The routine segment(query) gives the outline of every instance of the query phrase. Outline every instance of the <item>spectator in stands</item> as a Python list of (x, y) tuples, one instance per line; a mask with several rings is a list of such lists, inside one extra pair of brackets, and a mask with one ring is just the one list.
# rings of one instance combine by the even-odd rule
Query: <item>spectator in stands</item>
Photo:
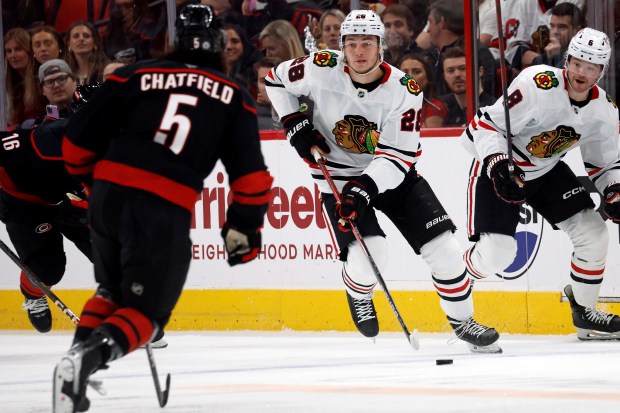
[(31, 51), (31, 39), (27, 31), (21, 28), (15, 28), (8, 31), (4, 37), (4, 45), (6, 65), (6, 91), (8, 103), (8, 126), (26, 128), (30, 125), (23, 125), (28, 120), (34, 120), (44, 108), (44, 102), (34, 72), (35, 61)]
[(60, 34), (51, 26), (40, 26), (30, 31), (31, 41), (31, 46), (35, 59), (38, 63), (37, 67), (49, 60), (56, 59), (60, 59), (64, 58), (64, 42)]
[(346, 16), (343, 12), (337, 9), (330, 9), (323, 13), (318, 23), (318, 33), (314, 36), (320, 39), (318, 45), (319, 49), (323, 49), (340, 50), (339, 42), (340, 36), (340, 27)]
[(423, 127), (440, 127), (443, 123), (443, 117), (440, 116), (440, 113), (445, 113), (445, 108), (442, 102), (437, 98), (433, 97), (432, 87), (434, 82), (430, 65), (428, 61), (420, 52), (416, 54), (406, 54), (402, 56), (397, 65), (405, 73), (414, 78), (423, 92), (424, 101), (422, 106), (421, 123)]
[[(444, 117), (443, 126), (463, 126), (468, 123), (467, 114), (466, 79), (467, 64), (464, 50), (460, 47), (457, 46), (446, 49), (442, 56), (444, 73), (443, 74), (446, 83), (450, 92), (440, 97), (440, 99), (445, 106), (446, 111), (442, 116)], [(482, 79), (484, 68), (480, 64), (479, 71), (479, 107), (491, 105), (496, 101), (494, 96), (483, 91), (481, 78)]]
[(68, 51), (66, 60), (75, 75), (79, 85), (86, 85), (103, 82), (103, 69), (108, 62), (108, 59), (104, 51), (103, 43), (97, 31), (91, 23), (83, 20), (78, 20), (70, 26), (66, 36), (66, 42), (68, 45)]
[(248, 41), (246, 32), (242, 27), (235, 25), (225, 25), (223, 29), (226, 35), (226, 43), (224, 53), (224, 58), (227, 68), (227, 74), (232, 77), (244, 86), (248, 87), (250, 80), (254, 79), (253, 70), (253, 64), (263, 57), (259, 49)]
[(497, 24), (496, 5), (493, 0), (477, 0), (478, 8), (478, 36), (480, 43), (489, 48), (492, 39), (497, 38), (498, 34)]
[(564, 68), (564, 55), (573, 36), (585, 26), (584, 16), (580, 9), (572, 3), (559, 3), (551, 9), (551, 14), (549, 36), (549, 42), (544, 48), (543, 53), (539, 55), (532, 61), (532, 65), (539, 64), (544, 64), (560, 68)]
[(300, 39), (293, 25), (289, 22), (285, 20), (274, 20), (266, 26), (260, 33), (259, 40), (264, 48), (264, 52), (267, 57), (278, 57), (285, 61), (305, 55)]
[(51, 59), (40, 67), (38, 72), (43, 94), (47, 99), (50, 105), (56, 106), (59, 114), (61, 118), (66, 118), (70, 117), (71, 111), (71, 104), (74, 93), (77, 87), (77, 82), (71, 69), (65, 61), (60, 59)]
[[(458, 46), (464, 49), (464, 26), (463, 5), (460, 0), (437, 0), (430, 7), (428, 21), (428, 31), (433, 48), (429, 53), (434, 69), (434, 75), (437, 80), (435, 92), (438, 97), (448, 92), (446, 82), (438, 80), (443, 79), (443, 71), (441, 55), (446, 49), (454, 46)], [(478, 56), (481, 66), (484, 67), (482, 84), (485, 92), (492, 94), (494, 90), (495, 66), (494, 58), (486, 46), (478, 43)]]
[(114, 0), (110, 7), (110, 20), (104, 38), (105, 47), (110, 58), (128, 63), (138, 60), (148, 59), (164, 49), (166, 35), (167, 19), (165, 2), (150, 5), (148, 0)]
[(257, 80), (257, 94), (256, 105), (259, 129), (264, 130), (282, 129), (282, 127), (278, 117), (274, 115), (270, 100), (266, 92), (265, 83), (265, 78), (271, 69), (283, 61), (282, 59), (275, 57), (264, 57), (255, 63), (253, 66)]
[(395, 4), (386, 8), (381, 17), (383, 23), (385, 27), (385, 41), (388, 49), (385, 51), (384, 60), (390, 64), (395, 65), (403, 54), (408, 53), (414, 53), (423, 51), (417, 45), (413, 37), (414, 16), (406, 6), (399, 4)]

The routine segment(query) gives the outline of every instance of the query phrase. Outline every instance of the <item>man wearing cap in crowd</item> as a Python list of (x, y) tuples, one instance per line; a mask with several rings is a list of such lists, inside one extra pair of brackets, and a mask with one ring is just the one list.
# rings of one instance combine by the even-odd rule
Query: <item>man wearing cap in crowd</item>
[[(68, 64), (64, 60), (58, 59), (53, 59), (46, 62), (40, 66), (38, 74), (42, 89), (42, 93), (48, 100), (50, 105), (55, 105), (60, 113), (60, 117), (69, 117), (71, 104), (74, 93), (77, 87), (77, 83), (74, 75)], [(48, 106), (48, 116), (50, 110)]]

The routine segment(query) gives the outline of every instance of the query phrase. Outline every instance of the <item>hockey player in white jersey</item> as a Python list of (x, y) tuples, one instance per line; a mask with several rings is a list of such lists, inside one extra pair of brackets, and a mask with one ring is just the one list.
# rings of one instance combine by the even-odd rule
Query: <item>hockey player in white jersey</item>
[[(309, 165), (310, 172), (322, 193), (322, 198), (340, 249), (340, 259), (344, 262), (342, 274), (350, 310), (356, 327), (364, 336), (374, 337), (380, 332), (372, 297), (377, 280), (369, 262), (347, 226), (338, 221), (355, 221), (378, 267), (385, 266), (388, 257), (384, 233), (378, 223), (374, 210), (380, 210), (393, 222), (417, 254), (421, 255), (431, 269), (433, 281), (440, 298), (440, 303), (458, 337), (467, 342), (474, 351), (501, 352), (496, 342), (500, 336), (495, 330), (481, 325), (473, 319), (472, 285), (466, 274), (461, 249), (453, 234), (455, 227), (428, 184), (415, 170), (415, 164), (421, 153), (419, 142), (420, 114), (423, 98), (421, 90), (414, 79), (383, 61), (384, 27), (378, 15), (369, 10), (356, 10), (349, 14), (341, 25), (340, 51), (325, 50), (282, 63), (271, 70), (266, 79), (267, 93), (285, 128), (291, 144)], [(328, 169), (342, 196), (342, 205), (337, 203), (311, 153), (314, 147), (322, 152)], [(309, 119), (300, 109), (300, 96), (309, 96), (315, 103), (313, 119)]]
[(596, 84), (607, 68), (611, 52), (610, 42), (607, 34), (585, 27), (571, 39), (565, 59), (565, 70), (543, 65), (527, 68), (509, 85), (507, 102), (509, 108), (515, 180), (509, 179), (506, 132), (503, 97), (491, 106), (481, 108), (462, 135), (463, 144), (475, 158), (470, 173), (468, 193), (468, 235), (475, 244), (465, 255), (466, 264), (472, 277), (481, 278), (491, 276), (503, 270), (513, 262), (517, 251), (517, 243), (513, 237), (519, 218), (519, 204), (526, 201), (553, 226), (566, 232), (572, 241), (574, 250), (570, 265), (571, 282), (564, 290), (570, 302), (574, 324), (580, 339), (620, 339), (620, 317), (597, 310), (596, 306), (603, 277), (608, 247), (608, 232), (605, 222), (595, 210), (590, 196), (572, 171), (562, 160), (568, 150), (579, 147), (588, 176), (603, 196), (605, 215), (614, 222), (620, 223), (620, 153), (618, 137), (618, 110), (615, 102)]

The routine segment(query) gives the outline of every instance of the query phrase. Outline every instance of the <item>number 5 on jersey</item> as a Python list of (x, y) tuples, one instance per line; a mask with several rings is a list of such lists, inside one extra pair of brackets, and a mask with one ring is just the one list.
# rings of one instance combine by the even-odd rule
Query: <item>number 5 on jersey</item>
[[(167, 146), (173, 153), (178, 154), (183, 150), (184, 146), (191, 129), (191, 120), (186, 116), (178, 113), (180, 105), (185, 105), (195, 107), (198, 101), (198, 97), (182, 94), (171, 94), (159, 128), (154, 137), (154, 142)], [(171, 140), (169, 140), (169, 133), (175, 124), (177, 125), (176, 132)]]

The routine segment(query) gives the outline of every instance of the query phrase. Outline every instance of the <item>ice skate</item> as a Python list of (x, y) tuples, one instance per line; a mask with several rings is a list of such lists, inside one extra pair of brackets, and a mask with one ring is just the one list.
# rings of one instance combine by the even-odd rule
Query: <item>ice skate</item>
[[(86, 388), (89, 383), (89, 376), (100, 369), (105, 367), (102, 363), (102, 353), (100, 347), (107, 344), (111, 339), (102, 335), (90, 336), (87, 341), (76, 344), (62, 358), (55, 368), (53, 382), (53, 413), (71, 413), (88, 411), (91, 403), (86, 396)], [(93, 381), (92, 386), (99, 392), (104, 394), (101, 388), (101, 382)]]
[(151, 347), (155, 349), (165, 348), (169, 345), (168, 344), (167, 340), (165, 339), (164, 332), (163, 330), (159, 330), (156, 335), (152, 340), (151, 343)]
[(481, 325), (472, 318), (462, 321), (456, 320), (448, 317), (449, 322), (456, 334), (458, 338), (466, 342), (473, 353), (502, 353), (502, 350), (496, 342), (499, 338), (499, 335), (495, 329)]
[(616, 315), (607, 313), (599, 310), (595, 307), (585, 307), (578, 304), (574, 297), (571, 285), (567, 285), (564, 290), (571, 307), (573, 323), (577, 330), (577, 336), (579, 340), (587, 341), (592, 340), (620, 340), (620, 317)]
[(45, 333), (49, 332), (52, 327), (52, 318), (50, 309), (46, 297), (44, 296), (39, 298), (26, 298), (24, 303), (22, 304), (22, 308), (27, 311), (29, 320), (33, 326), (38, 332)]
[(379, 334), (379, 327), (375, 309), (372, 299), (356, 299), (352, 297), (347, 292), (347, 298), (352, 317), (355, 325), (362, 335), (373, 339)]

